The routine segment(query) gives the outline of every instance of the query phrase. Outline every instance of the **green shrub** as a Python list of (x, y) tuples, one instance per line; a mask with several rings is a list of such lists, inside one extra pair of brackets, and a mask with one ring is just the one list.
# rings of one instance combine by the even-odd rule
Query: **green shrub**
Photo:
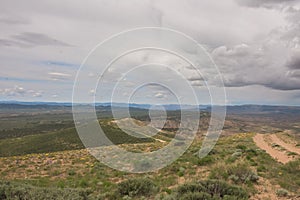
[(266, 172), (267, 170), (267, 168), (265, 166), (261, 165), (257, 167), (257, 171), (260, 172)]
[(233, 165), (221, 165), (216, 167), (212, 169), (210, 174), (209, 177), (215, 179), (219, 179), (230, 180), (237, 184), (240, 183), (246, 183), (257, 182), (259, 178), (257, 174), (251, 170), (249, 166), (243, 163), (244, 164), (238, 164), (240, 163)]
[(287, 190), (283, 189), (279, 189), (276, 191), (276, 195), (280, 197), (285, 197), (289, 195), (287, 194), (289, 194)]
[(183, 175), (184, 177), (185, 172), (185, 168), (184, 167), (180, 167), (178, 173), (177, 172), (178, 176), (182, 177)]
[(295, 156), (299, 154), (292, 152), (288, 152), (287, 155), (290, 156)]
[(52, 200), (64, 200), (68, 199), (77, 200), (85, 200), (87, 199), (90, 192), (86, 190), (72, 189), (64, 189), (48, 188), (36, 187), (24, 184), (19, 184), (8, 182), (0, 182), (0, 199), (3, 200), (39, 200), (43, 199)]
[(226, 180), (227, 180), (229, 176), (226, 167), (227, 169), (227, 165), (223, 164), (219, 164), (215, 166), (210, 170), (209, 178), (214, 179), (223, 180), (221, 179)]
[(138, 178), (134, 179), (130, 179), (122, 182), (118, 184), (118, 193), (122, 196), (126, 196), (126, 195), (131, 197), (138, 196), (149, 196), (155, 192), (157, 188), (155, 184), (150, 179), (146, 178)]
[(76, 172), (73, 170), (69, 170), (68, 173), (69, 176), (72, 176), (76, 175)]
[(205, 180), (194, 183), (191, 183), (182, 185), (177, 188), (175, 194), (175, 198), (173, 199), (185, 199), (189, 200), (190, 198), (191, 200), (198, 199), (209, 200), (230, 199), (235, 199), (239, 200), (248, 199), (248, 195), (246, 191), (239, 187), (232, 185), (229, 184), (223, 181), (217, 180)]
[(213, 157), (208, 155), (208, 156), (205, 157), (198, 160), (198, 165), (201, 166), (207, 165), (213, 163), (214, 162), (214, 158)]
[(217, 197), (232, 196), (238, 197), (241, 199), (243, 199), (248, 198), (248, 194), (242, 188), (235, 186), (229, 184), (225, 182), (217, 180), (207, 180), (205, 181), (200, 181), (199, 184), (205, 188), (207, 193), (208, 193), (213, 196)]
[(179, 196), (179, 200), (211, 200), (212, 198), (209, 194), (201, 192), (198, 192), (194, 193), (191, 192), (187, 193), (183, 195), (180, 198)]
[(241, 146), (240, 144), (236, 146), (236, 149), (240, 149), (240, 150), (244, 151), (248, 148), (246, 146), (242, 145)]
[(259, 178), (256, 173), (254, 173), (246, 164), (243, 164), (239, 165), (235, 165), (228, 168), (228, 172), (227, 170), (229, 176), (233, 176), (237, 177), (236, 181), (233, 182), (238, 183), (244, 183), (253, 182), (257, 182)]
[(80, 187), (85, 188), (83, 187), (88, 187), (88, 182), (86, 180), (82, 179), (83, 180), (80, 180), (78, 184), (79, 184)]
[(278, 147), (279, 147), (281, 146), (275, 143), (272, 143), (271, 145), (273, 148)]
[(252, 156), (257, 156), (258, 154), (256, 150), (254, 149), (250, 149), (246, 150), (247, 155)]
[(234, 153), (226, 160), (226, 163), (232, 163), (239, 159), (243, 154), (243, 150), (241, 149), (236, 149)]
[(281, 168), (282, 170), (292, 174), (295, 174), (300, 173), (300, 167), (299, 169), (300, 164), (300, 160), (298, 160), (290, 162), (285, 165), (284, 164)]
[(205, 188), (201, 185), (197, 183), (191, 183), (187, 184), (188, 183), (184, 184), (178, 187), (177, 189), (177, 193), (180, 195), (182, 195), (190, 192), (194, 193), (198, 192), (202, 192), (205, 191)]

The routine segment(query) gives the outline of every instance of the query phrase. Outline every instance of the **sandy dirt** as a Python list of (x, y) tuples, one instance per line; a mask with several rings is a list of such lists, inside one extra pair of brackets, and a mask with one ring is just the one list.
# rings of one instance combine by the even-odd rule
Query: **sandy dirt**
[[(284, 164), (285, 164), (293, 160), (293, 158), (292, 157), (287, 155), (286, 152), (278, 150), (272, 147), (269, 143), (269, 140), (267, 143), (266, 139), (269, 139), (270, 141), (270, 138), (264, 138), (267, 136), (264, 134), (256, 134), (253, 139), (257, 146), (262, 149), (266, 151), (269, 155), (278, 161)], [(280, 138), (275, 137), (278, 139)]]
[(275, 185), (273, 184), (268, 180), (261, 177), (260, 176), (259, 183), (260, 184), (255, 185), (255, 187), (257, 191), (253, 196), (251, 196), (249, 200), (300, 200), (300, 196), (293, 196), (295, 195), (284, 197), (279, 197), (276, 195), (276, 191), (281, 188), (280, 187), (279, 185)]
[(278, 186), (275, 186), (271, 184), (268, 180), (261, 178), (260, 177), (259, 184), (260, 185), (256, 185), (257, 193), (250, 198), (250, 200), (277, 200), (286, 199), (284, 198), (279, 198), (276, 194), (276, 189), (278, 189)]
[(300, 148), (297, 148), (294, 144), (288, 143), (287, 143), (283, 141), (278, 137), (276, 136), (278, 135), (272, 134), (269, 136), (273, 143), (275, 143), (283, 147), (287, 150), (291, 152), (298, 153), (296, 154), (300, 155)]

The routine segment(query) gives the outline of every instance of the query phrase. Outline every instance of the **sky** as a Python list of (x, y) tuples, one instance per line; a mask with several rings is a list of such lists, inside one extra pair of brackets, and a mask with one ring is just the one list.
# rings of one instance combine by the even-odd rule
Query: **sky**
[[(190, 68), (189, 63), (167, 52), (148, 50), (135, 51), (119, 59), (108, 70), (103, 60), (111, 58), (131, 39), (116, 42), (117, 39), (106, 46), (105, 51), (100, 50), (87, 57), (95, 47), (108, 38), (123, 31), (144, 27), (158, 27), (175, 30), (192, 38), (202, 46), (216, 65), (226, 91), (226, 104), (253, 104), (300, 105), (300, 0), (294, 0), (152, 0), (63, 0), (28, 0), (24, 1), (14, 0), (1, 0), (0, 7), (0, 100), (71, 102), (76, 75), (80, 69), (85, 75), (79, 83), (81, 90), (76, 93), (78, 101), (89, 101), (95, 95), (97, 101), (133, 102), (142, 103), (176, 103), (180, 99), (187, 104), (193, 104), (192, 93), (196, 93), (199, 104), (207, 104), (211, 102), (207, 84), (217, 93), (222, 93), (223, 86), (215, 81), (216, 74), (208, 72), (209, 64), (204, 62), (203, 53), (194, 50), (192, 44), (164, 35), (162, 42), (201, 62), (200, 70), (206, 75), (200, 77)], [(133, 34), (136, 38), (135, 44), (142, 40), (157, 39), (148, 34)], [(97, 86), (92, 82), (101, 79)], [(84, 63), (87, 67), (79, 68)], [(217, 94), (215, 98), (223, 98)]]

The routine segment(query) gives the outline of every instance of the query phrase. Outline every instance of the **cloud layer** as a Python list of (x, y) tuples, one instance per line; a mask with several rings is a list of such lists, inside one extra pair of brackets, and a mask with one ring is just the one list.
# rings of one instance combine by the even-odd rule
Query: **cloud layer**
[[(300, 97), (300, 0), (228, 0), (224, 1), (210, 0), (199, 1), (195, 0), (173, 1), (146, 0), (142, 1), (137, 0), (129, 1), (112, 0), (90, 1), (68, 0), (63, 2), (58, 0), (47, 0), (43, 1), (33, 0), (22, 1), (12, 0), (3, 0), (0, 4), (0, 55), (1, 63), (0, 86), (0, 99), (32, 100), (30, 99), (71, 101), (73, 83), (78, 68), (91, 49), (100, 42), (112, 35), (132, 28), (150, 26), (166, 27), (178, 30), (192, 37), (204, 46), (210, 54), (222, 73), (230, 103), (249, 103), (298, 104)], [(177, 70), (185, 74), (193, 87), (197, 88), (200, 98), (207, 99), (204, 94), (205, 82), (213, 83), (214, 77), (203, 77), (193, 74), (192, 67), (165, 56), (157, 56), (156, 61), (168, 63)], [(129, 68), (138, 61), (151, 60), (151, 55), (143, 52), (124, 60), (124, 68)], [(107, 90), (111, 89), (110, 85), (122, 75), (119, 70), (115, 71), (111, 69), (106, 78)], [(154, 71), (152, 76), (162, 79), (171, 79), (168, 73)], [(124, 86), (130, 87), (141, 77), (133, 76), (124, 81)], [(180, 44), (186, 53), (197, 56), (197, 52), (184, 44)], [(152, 95), (164, 100), (166, 96), (161, 90), (156, 90)], [(96, 91), (88, 85), (86, 95), (93, 95)], [(104, 67), (99, 63), (94, 65), (101, 71)], [(259, 99), (262, 90), (267, 97)], [(107, 56), (115, 49), (107, 49)], [(90, 73), (90, 78), (94, 78), (96, 73)], [(178, 40), (170, 42), (178, 44)], [(248, 97), (246, 99), (238, 96)], [(203, 70), (207, 70), (204, 65)]]

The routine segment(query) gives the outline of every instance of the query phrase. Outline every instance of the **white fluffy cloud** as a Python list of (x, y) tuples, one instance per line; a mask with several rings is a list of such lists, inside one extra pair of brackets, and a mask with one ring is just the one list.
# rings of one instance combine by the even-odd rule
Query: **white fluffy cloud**
[(35, 97), (42, 97), (43, 91), (28, 90), (23, 88), (24, 87), (18, 86), (14, 86), (16, 87), (10, 88), (0, 89), (0, 94), (11, 97), (30, 97), (28, 98)]

